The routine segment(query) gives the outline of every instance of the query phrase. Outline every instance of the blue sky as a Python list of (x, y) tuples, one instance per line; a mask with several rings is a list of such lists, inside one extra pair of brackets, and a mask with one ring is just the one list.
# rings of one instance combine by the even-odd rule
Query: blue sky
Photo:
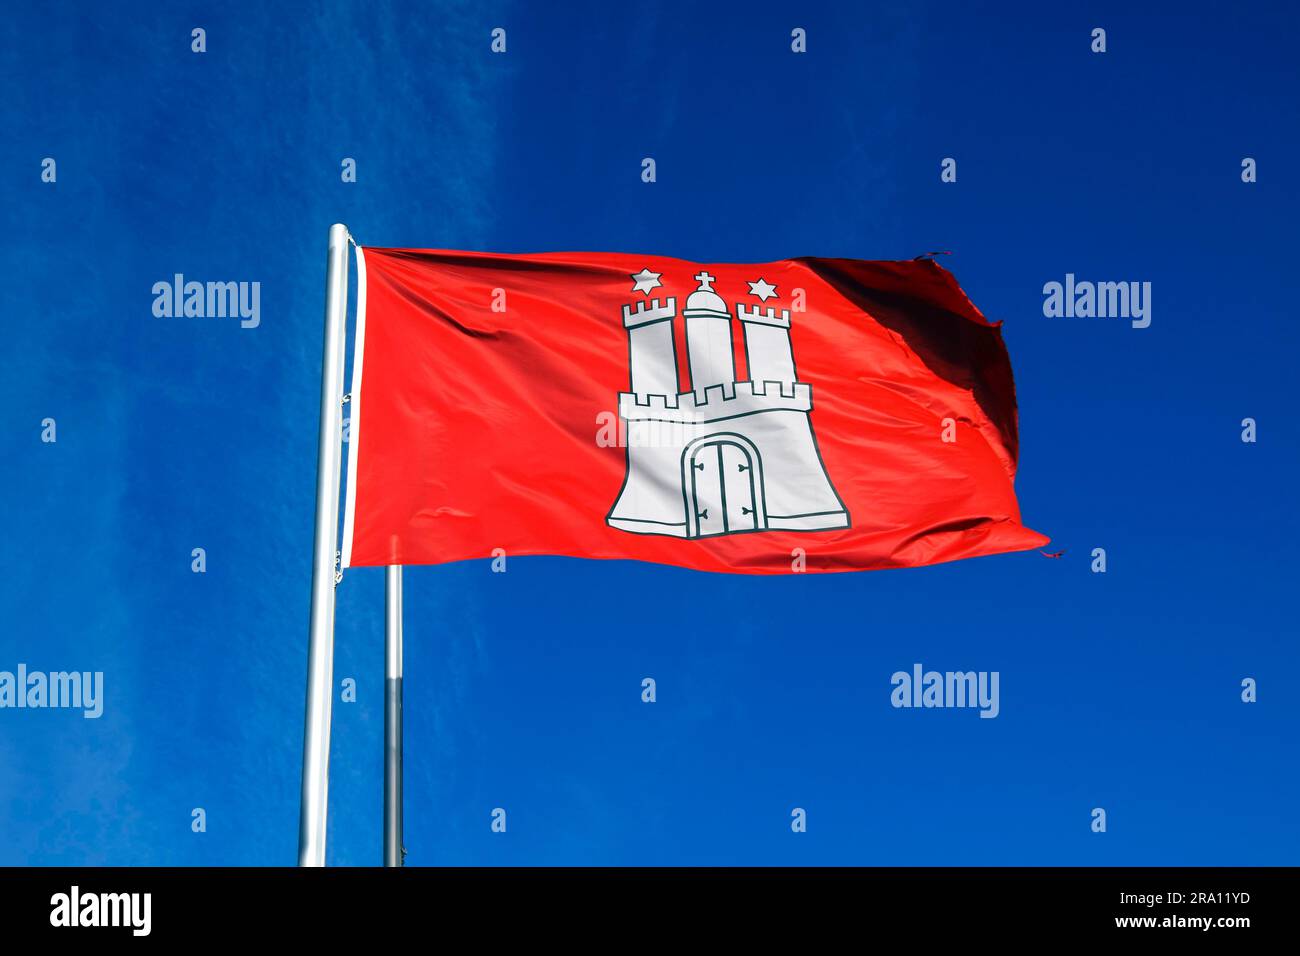
[[(763, 261), (800, 255), (906, 258), (935, 249), (988, 317), (1004, 321), (1021, 403), (1021, 510), (1066, 556), (1009, 555), (917, 570), (785, 578), (722, 576), (630, 563), (520, 557), (493, 575), (486, 560), (406, 572), (407, 844), (410, 864), (1295, 864), (1300, 849), (1295, 591), (1294, 224), (1300, 211), (1288, 166), (1298, 147), (1293, 8), (1129, 5), (809, 4), (220, 4), (16, 6), (0, 25), (5, 334), (1, 469), (9, 493), (0, 569), (0, 670), (103, 670), (105, 713), (0, 710), (0, 864), (292, 864), (296, 850), (326, 228), (343, 220), (363, 244), (521, 251), (641, 251), (703, 261)], [(336, 864), (379, 862), (383, 572), (359, 568), (340, 586), (336, 678), (355, 677), (359, 701), (335, 706), (329, 857)], [(891, 709), (889, 676), (913, 665), (1001, 672), (1001, 715)], [(1065, 277), (1152, 282), (1153, 324), (1043, 317), (1042, 286)], [(153, 317), (151, 286), (178, 273), (197, 279), (261, 282), (261, 323)], [(493, 27), (507, 29), (507, 54), (488, 52)], [(1107, 549), (1108, 573), (1089, 573), (1092, 548)], [(1259, 182), (1241, 182), (1242, 157), (1258, 159)], [(489, 831), (492, 808), (508, 810), (508, 833)], [(807, 809), (808, 833), (791, 833), (791, 808)], [(940, 183), (942, 158), (958, 160), (958, 182)], [(807, 29), (808, 53), (790, 52), (792, 28)], [(1091, 808), (1107, 809), (1107, 833), (1090, 832)], [(358, 182), (340, 182), (342, 158), (357, 159)], [(1240, 702), (1244, 677), (1258, 680), (1258, 703)], [(1242, 418), (1258, 420), (1259, 441), (1240, 441)], [(190, 52), (193, 27), (207, 29), (207, 53)], [(41, 183), (42, 158), (57, 159), (57, 183)], [(1104, 56), (1088, 49), (1096, 26), (1108, 30)], [(658, 702), (640, 702), (644, 676), (657, 680)], [(57, 419), (57, 443), (40, 442), (43, 418)], [(207, 549), (207, 573), (190, 572), (194, 547)], [(658, 182), (640, 182), (645, 156), (656, 158)], [(207, 833), (190, 832), (193, 808), (206, 809)]]

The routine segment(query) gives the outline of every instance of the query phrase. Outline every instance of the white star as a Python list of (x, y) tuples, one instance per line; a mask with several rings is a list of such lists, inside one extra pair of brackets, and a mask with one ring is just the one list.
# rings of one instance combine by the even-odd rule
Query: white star
[(642, 292), (648, 296), (653, 289), (662, 285), (659, 280), (662, 274), (650, 272), (647, 268), (643, 268), (639, 273), (630, 274), (630, 277), (636, 281), (632, 292)]
[(750, 294), (759, 297), (761, 301), (765, 302), (768, 298), (776, 296), (776, 286), (769, 284), (761, 276), (759, 280), (752, 282), (748, 282), (750, 289)]

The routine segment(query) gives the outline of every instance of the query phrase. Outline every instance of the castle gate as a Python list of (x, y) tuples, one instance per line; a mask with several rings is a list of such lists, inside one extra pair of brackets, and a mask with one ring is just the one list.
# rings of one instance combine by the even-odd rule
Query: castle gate
[(703, 537), (766, 529), (761, 458), (752, 442), (736, 434), (718, 434), (696, 439), (683, 451), (683, 496), (687, 513), (688, 537)]

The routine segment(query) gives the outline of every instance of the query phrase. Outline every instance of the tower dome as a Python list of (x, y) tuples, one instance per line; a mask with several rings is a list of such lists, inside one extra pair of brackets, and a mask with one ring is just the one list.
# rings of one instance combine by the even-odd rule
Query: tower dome
[(684, 314), (701, 313), (728, 315), (729, 311), (725, 302), (711, 287), (716, 278), (705, 271), (693, 277), (700, 283), (699, 288), (688, 297), (685, 304)]

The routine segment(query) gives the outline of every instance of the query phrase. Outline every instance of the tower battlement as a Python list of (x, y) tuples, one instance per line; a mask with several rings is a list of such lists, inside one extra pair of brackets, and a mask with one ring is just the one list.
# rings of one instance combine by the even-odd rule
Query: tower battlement
[(702, 392), (687, 392), (675, 395), (619, 393), (619, 416), (628, 421), (652, 419), (687, 422), (706, 422), (775, 410), (810, 412), (812, 407), (811, 386), (806, 383), (768, 381), (764, 382), (739, 382), (708, 387)]
[(626, 305), (622, 306), (623, 323), (628, 330), (642, 326), (674, 318), (676, 314), (676, 299), (669, 296), (663, 306), (658, 299), (652, 299), (647, 302), (637, 302), (634, 309)]
[(752, 322), (787, 329), (791, 326), (790, 313), (788, 309), (782, 309), (779, 314), (775, 308), (769, 307), (764, 310), (757, 306), (747, 308), (743, 303), (737, 303), (736, 308), (737, 318), (742, 322)]

